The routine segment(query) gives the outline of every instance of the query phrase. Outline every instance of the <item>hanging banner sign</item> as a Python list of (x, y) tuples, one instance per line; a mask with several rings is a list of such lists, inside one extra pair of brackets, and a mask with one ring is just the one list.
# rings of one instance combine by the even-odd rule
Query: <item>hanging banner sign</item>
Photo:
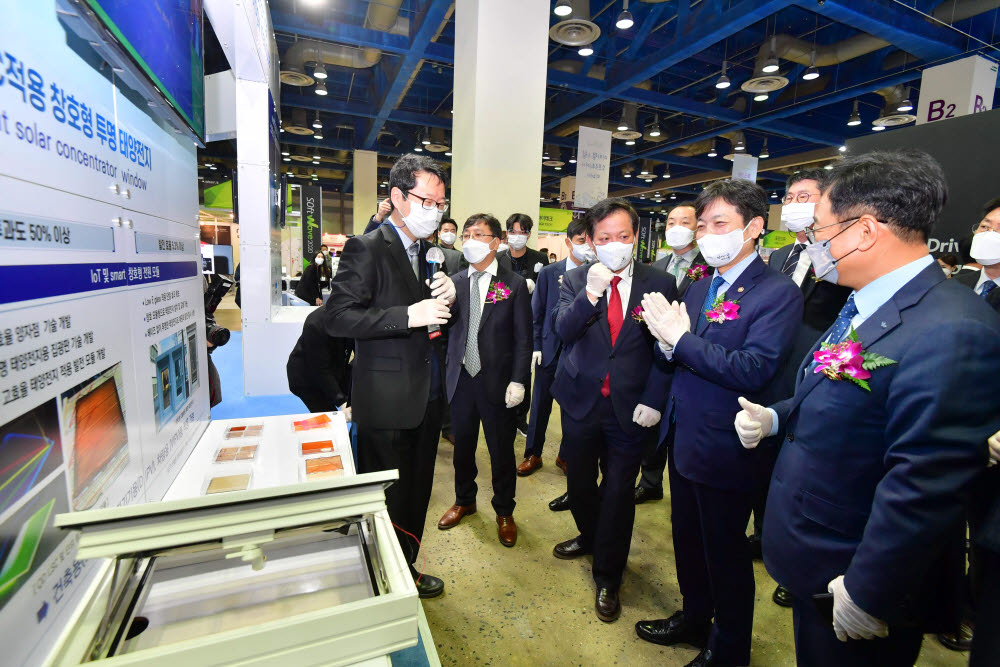
[(580, 208), (590, 208), (608, 196), (608, 190), (612, 137), (610, 131), (580, 126), (577, 155), (576, 194), (573, 207)]
[(311, 264), (322, 243), (322, 187), (311, 186), (302, 186), (302, 245), (303, 269)]
[(653, 239), (654, 224), (653, 219), (648, 217), (640, 217), (638, 233), (637, 258), (641, 263), (648, 263), (651, 258), (651, 250), (653, 246), (652, 237)]
[(747, 180), (752, 182), (756, 182), (758, 163), (758, 158), (751, 155), (738, 154), (734, 155), (732, 175), (733, 179)]

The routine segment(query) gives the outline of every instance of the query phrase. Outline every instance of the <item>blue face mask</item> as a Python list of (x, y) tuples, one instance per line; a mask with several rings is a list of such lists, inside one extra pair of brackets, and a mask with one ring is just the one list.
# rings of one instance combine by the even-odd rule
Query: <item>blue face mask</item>
[(850, 229), (857, 221), (856, 219), (852, 224), (829, 239), (812, 243), (806, 246), (805, 250), (810, 258), (817, 280), (823, 280), (835, 284), (839, 284), (839, 274), (836, 267), (839, 262), (857, 250), (857, 248), (839, 258), (834, 258), (830, 249), (832, 239)]

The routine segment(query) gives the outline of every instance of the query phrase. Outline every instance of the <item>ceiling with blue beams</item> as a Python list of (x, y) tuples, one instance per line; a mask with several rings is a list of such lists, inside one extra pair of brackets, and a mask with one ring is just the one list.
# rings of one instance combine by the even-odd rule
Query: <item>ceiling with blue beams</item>
[[(1000, 60), (1000, 0), (631, 0), (634, 25), (624, 30), (615, 26), (623, 0), (573, 1), (601, 31), (590, 56), (580, 56), (579, 49), (550, 39), (545, 144), (551, 162), (565, 162), (560, 169), (544, 165), (540, 195), (556, 196), (560, 178), (576, 171), (571, 160), (580, 124), (615, 130), (626, 104), (635, 105), (635, 129), (644, 134), (631, 145), (616, 138), (613, 143), (611, 193), (626, 194), (645, 209), (658, 209), (652, 191), (694, 194), (703, 184), (732, 170), (726, 158), (741, 140), (749, 155), (763, 154), (758, 181), (780, 197), (787, 174), (804, 166), (821, 166), (835, 158), (845, 139), (872, 132), (876, 119), (887, 123), (905, 97), (917, 104), (922, 68), (978, 53)], [(447, 164), (450, 139), (454, 52), (454, 2), (446, 0), (271, 0), (270, 6), (281, 59), (285, 166), (304, 176), (315, 170), (322, 184), (350, 191), (353, 183), (349, 150), (377, 150), (382, 157), (380, 179), (385, 180), (393, 157), (430, 143), (436, 157)], [(766, 88), (780, 85), (782, 76), (788, 83), (759, 99), (740, 88), (749, 81)], [(761, 71), (773, 47), (780, 69), (767, 75)], [(725, 89), (716, 88), (724, 66), (732, 85)], [(819, 71), (819, 78), (804, 79), (813, 60)], [(316, 75), (316, 62), (325, 62), (325, 80)], [(848, 126), (856, 103), (860, 124)], [(649, 135), (654, 120), (660, 125), (660, 137)], [(308, 135), (317, 116), (323, 129)], [(637, 178), (643, 170), (651, 171), (652, 182)], [(565, 19), (551, 13), (552, 27)], [(305, 160), (320, 155), (319, 167)], [(326, 95), (316, 94), (322, 82)]]

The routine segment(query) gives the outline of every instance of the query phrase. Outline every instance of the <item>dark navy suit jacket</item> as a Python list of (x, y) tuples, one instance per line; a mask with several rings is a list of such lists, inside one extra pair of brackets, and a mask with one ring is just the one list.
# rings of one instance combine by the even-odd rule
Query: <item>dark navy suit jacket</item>
[(836, 381), (808, 370), (811, 354), (803, 361), (794, 397), (771, 406), (776, 410), (783, 440), (771, 484), (763, 533), (765, 566), (775, 579), (801, 599), (826, 591), (828, 582), (841, 574), (854, 601), (868, 613), (892, 625), (927, 624), (933, 612), (947, 607), (947, 597), (960, 589), (948, 576), (949, 548), (964, 542), (964, 510), (973, 481), (987, 468), (987, 438), (1000, 429), (1000, 395), (995, 389), (1000, 370), (1000, 319), (981, 298), (955, 282), (946, 280), (936, 262), (923, 270), (858, 327), (857, 334), (864, 348), (899, 362), (871, 371), (870, 393), (849, 381)]
[(566, 260), (560, 260), (542, 268), (538, 275), (538, 279), (531, 301), (533, 317), (533, 351), (542, 351), (542, 366), (553, 367), (557, 364), (562, 344), (555, 330), (555, 322), (560, 296), (560, 278), (566, 273)]
[(612, 347), (607, 313), (608, 301), (606, 294), (600, 297), (596, 305), (592, 305), (586, 292), (586, 278), (591, 265), (585, 265), (564, 273), (555, 327), (564, 347), (552, 387), (552, 393), (565, 413), (574, 420), (585, 421), (600, 399), (604, 379), (610, 373), (611, 398), (615, 414), (623, 431), (639, 436), (644, 430), (633, 422), (634, 409), (640, 403), (662, 413), (670, 382), (669, 371), (653, 362), (654, 339), (645, 324), (634, 320), (630, 313), (640, 304), (644, 293), (660, 292), (669, 300), (676, 300), (676, 289), (673, 277), (646, 265), (633, 262), (634, 271), (629, 301), (616, 343)]
[(678, 472), (691, 481), (717, 488), (748, 492), (753, 490), (756, 452), (742, 447), (733, 427), (735, 416), (741, 409), (737, 400), (740, 395), (756, 402), (771, 383), (789, 352), (802, 316), (803, 300), (801, 292), (792, 280), (769, 268), (757, 256), (725, 292), (725, 299), (739, 304), (738, 318), (721, 323), (697, 323), (712, 280), (711, 274), (690, 286), (683, 300), (695, 331), (682, 335), (673, 352), (674, 375), (666, 412), (661, 428), (661, 441), (667, 437), (672, 412), (677, 421), (673, 439), (674, 459)]
[[(491, 286), (499, 281), (511, 290), (510, 296), (495, 303), (486, 302), (482, 308), (478, 338), (481, 366), (480, 374), (486, 386), (487, 399), (493, 403), (504, 404), (507, 386), (511, 382), (517, 382), (527, 387), (530, 381), (531, 346), (530, 341), (531, 316), (530, 303), (526, 281), (514, 272), (499, 266), (497, 276), (490, 281)], [(453, 277), (456, 290), (456, 300), (451, 309), (452, 316), (447, 329), (448, 336), (446, 382), (448, 402), (453, 400), (463, 363), (468, 335), (470, 306), (470, 278), (466, 269)]]

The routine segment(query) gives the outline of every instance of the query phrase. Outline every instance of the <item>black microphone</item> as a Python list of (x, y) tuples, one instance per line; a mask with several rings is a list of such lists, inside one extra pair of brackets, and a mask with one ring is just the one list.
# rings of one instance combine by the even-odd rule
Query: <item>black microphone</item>
[[(432, 276), (440, 269), (440, 265), (444, 263), (445, 259), (443, 251), (438, 246), (431, 246), (426, 253), (426, 259), (431, 269)], [(427, 326), (429, 339), (434, 340), (442, 335), (439, 324), (430, 324)]]

